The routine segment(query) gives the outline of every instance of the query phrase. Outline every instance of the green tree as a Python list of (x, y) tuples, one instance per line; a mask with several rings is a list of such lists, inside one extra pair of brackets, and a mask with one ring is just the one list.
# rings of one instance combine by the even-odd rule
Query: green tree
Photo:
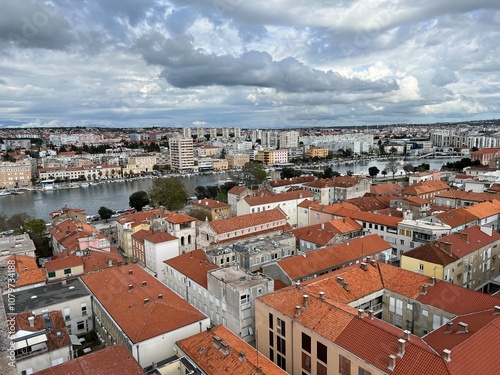
[(355, 173), (351, 170), (347, 170), (346, 175), (350, 177), (352, 177), (354, 174)]
[(30, 217), (24, 222), (23, 226), (24, 232), (27, 233), (35, 245), (37, 257), (48, 257), (52, 255), (49, 238), (46, 235), (47, 228), (44, 220)]
[(113, 210), (103, 206), (101, 206), (98, 211), (98, 213), (101, 219), (106, 221), (107, 222), (109, 218), (113, 215)]
[(414, 172), (415, 171), (415, 167), (411, 164), (405, 164), (403, 167), (403, 169), (407, 175), (410, 173)]
[(148, 194), (149, 192), (150, 201), (156, 206), (163, 206), (169, 210), (177, 210), (183, 208), (189, 196), (184, 185), (179, 179), (173, 178), (160, 178), (154, 180)]
[(388, 172), (387, 171), (385, 168), (384, 170), (381, 171), (383, 172), (381, 172), (384, 177), (386, 176)]
[(208, 194), (205, 186), (196, 186), (195, 189), (195, 196), (199, 199), (203, 199), (208, 197)]
[(7, 218), (5, 214), (0, 212), (0, 231), (2, 231), (2, 232), (8, 229), (7, 224)]
[(12, 215), (7, 221), (7, 228), (15, 231), (15, 233), (20, 234), (18, 233), (23, 233), (23, 228), (24, 224), (30, 217), (26, 212), (23, 212)]
[(375, 166), (371, 166), (373, 167), (369, 167), (368, 171), (369, 175), (372, 179), (380, 173), (380, 170)]
[(423, 163), (419, 165), (416, 168), (416, 169), (418, 172), (422, 172), (430, 170), (430, 164), (426, 163)]
[(129, 206), (133, 208), (137, 211), (141, 211), (144, 206), (148, 205), (150, 200), (149, 199), (147, 192), (141, 190), (136, 192), (132, 193), (129, 198)]
[(291, 178), (300, 177), (302, 173), (301, 171), (294, 168), (286, 167), (284, 167), (280, 173), (280, 178), (283, 179)]
[(245, 186), (250, 187), (258, 185), (264, 181), (267, 177), (267, 173), (265, 172), (263, 164), (255, 161), (248, 162), (242, 167), (241, 171), (237, 172), (235, 176), (237, 181), (244, 182)]

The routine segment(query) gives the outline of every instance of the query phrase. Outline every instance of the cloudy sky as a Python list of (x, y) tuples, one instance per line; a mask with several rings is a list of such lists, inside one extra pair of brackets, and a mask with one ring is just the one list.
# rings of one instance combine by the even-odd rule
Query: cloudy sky
[(488, 0), (156, 0), (1, 0), (0, 5), (0, 125), (47, 126), (185, 126), (270, 128), (436, 122), (500, 118), (500, 0)]

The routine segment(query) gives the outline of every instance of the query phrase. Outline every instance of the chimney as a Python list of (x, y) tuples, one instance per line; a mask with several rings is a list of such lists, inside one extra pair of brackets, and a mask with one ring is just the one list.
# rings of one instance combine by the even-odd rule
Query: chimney
[(407, 341), (411, 340), (410, 339), (410, 333), (412, 333), (408, 330), (405, 330), (403, 331), (404, 335), (404, 339)]
[(425, 295), (427, 294), (427, 286), (428, 288), (427, 284), (423, 284), (422, 287), (420, 294)]
[(343, 286), (346, 291), (349, 291), (349, 282), (344, 282)]
[(245, 353), (244, 351), (240, 351), (239, 354), (239, 360), (241, 361), (245, 360)]
[(370, 320), (373, 320), (374, 318), (374, 311), (371, 309), (369, 309), (368, 312), (368, 316)]
[(445, 333), (452, 333), (453, 331), (453, 323), (452, 321), (448, 321), (446, 324), (446, 328)]
[(309, 295), (305, 294), (303, 296), (303, 307), (305, 310), (308, 306), (308, 296)]
[(431, 276), (430, 279), (430, 281), (432, 286), (435, 285), (436, 281), (436, 277), (435, 276)]
[(30, 327), (34, 327), (35, 317), (31, 316), (27, 318), (29, 319), (28, 320)]
[(440, 249), (447, 253), (447, 254), (451, 256), (451, 250), (452, 244), (449, 242), (445, 241), (440, 243), (441, 244)]
[(466, 242), (468, 243), (468, 233), (464, 232), (460, 233), (462, 234), (462, 239)]
[(364, 311), (363, 309), (358, 309), (358, 318), (363, 319), (363, 315)]
[(295, 283), (297, 289), (300, 289), (300, 282), (297, 281), (296, 284)]
[(343, 286), (344, 284), (344, 280), (343, 278), (339, 276), (338, 278), (337, 276), (337, 281), (339, 285)]
[(494, 314), (500, 314), (500, 305), (499, 307), (498, 305), (494, 307)]
[(321, 292), (323, 291), (319, 292), (319, 296), (320, 300), (324, 300), (323, 301), (325, 300), (325, 292)]
[(112, 259), (108, 259), (108, 267), (112, 267), (113, 263), (112, 264)]
[(142, 285), (143, 287), (147, 286), (147, 281), (142, 281)]
[(143, 306), (147, 306), (145, 305), (149, 304), (149, 298), (145, 298), (143, 302)]
[(158, 300), (163, 300), (163, 294), (158, 294)]
[(463, 322), (458, 322), (458, 328), (457, 333), (468, 333), (468, 324)]
[(392, 354), (390, 355), (389, 356), (389, 364), (388, 368), (391, 372), (392, 371), (395, 369), (397, 356)]
[(375, 267), (377, 262), (376, 261), (375, 259), (371, 259), (370, 262), (373, 267)]
[(63, 279), (62, 282), (62, 286), (66, 286), (67, 284), (67, 283), (66, 279)]
[(133, 291), (133, 284), (129, 284), (128, 287), (129, 293), (132, 289)]
[(295, 309), (295, 318), (299, 317), (301, 312), (301, 306), (296, 306)]
[(361, 262), (360, 264), (360, 268), (365, 271), (367, 271), (367, 264), (365, 262)]
[(398, 356), (402, 358), (405, 352), (405, 346), (406, 340), (402, 339), (399, 339), (398, 342)]
[(451, 360), (451, 350), (447, 349), (444, 349), (443, 352), (443, 357), (446, 362), (450, 362)]
[(133, 273), (133, 270), (129, 270), (128, 273), (130, 275), (134, 274)]

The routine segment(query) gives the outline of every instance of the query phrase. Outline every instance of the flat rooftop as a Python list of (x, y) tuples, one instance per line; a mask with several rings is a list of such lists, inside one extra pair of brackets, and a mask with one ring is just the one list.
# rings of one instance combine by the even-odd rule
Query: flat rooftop
[(13, 295), (15, 299), (15, 304), (8, 304), (8, 296), (7, 294), (3, 296), (3, 302), (8, 314), (17, 314), (23, 312), (48, 308), (46, 307), (56, 304), (90, 295), (90, 293), (86, 288), (79, 278), (66, 281), (66, 285), (64, 287), (63, 282), (53, 283), (30, 289), (24, 290), (10, 294), (11, 298)]

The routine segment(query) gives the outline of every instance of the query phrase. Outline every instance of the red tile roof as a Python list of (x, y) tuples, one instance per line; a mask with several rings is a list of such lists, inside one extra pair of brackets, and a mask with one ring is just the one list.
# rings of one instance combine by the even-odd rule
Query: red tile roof
[(365, 237), (353, 239), (347, 243), (342, 243), (330, 246), (320, 249), (308, 252), (304, 255), (298, 255), (286, 258), (276, 262), (292, 280), (297, 280), (312, 275), (317, 274), (329, 269), (337, 267), (349, 262), (371, 255), (376, 254), (384, 250), (391, 249), (391, 245), (386, 242), (379, 236), (374, 234)]
[(105, 348), (74, 359), (56, 366), (34, 373), (34, 375), (91, 375), (110, 374), (133, 375), (144, 375), (145, 372), (122, 343), (117, 345)]
[(315, 177), (316, 176), (310, 175), (306, 176), (302, 176), (293, 178), (276, 180), (272, 181), (269, 181), (269, 185), (274, 188), (292, 185), (301, 184), (305, 184), (303, 183), (314, 181)]
[(207, 207), (212, 209), (219, 208), (223, 208), (232, 207), (229, 204), (211, 199), (206, 198), (201, 200), (196, 200), (192, 202), (193, 208), (197, 206)]
[(500, 214), (500, 205), (496, 204), (492, 202), (481, 202), (483, 203), (478, 203), (472, 206), (469, 206), (465, 208), (469, 213), (471, 213), (480, 219), (482, 219), (494, 216)]
[[(31, 311), (16, 314), (15, 319), (15, 324), (16, 332), (20, 330), (32, 332), (37, 332), (44, 331), (47, 336), (47, 347), (49, 351), (52, 351), (63, 347), (70, 346), (71, 342), (64, 318), (61, 311), (52, 311), (47, 313), (52, 323), (53, 327), (51, 330), (46, 330), (46, 324), (42, 315), (36, 315), (34, 321), (34, 326), (31, 328), (28, 318), (33, 316)], [(58, 336), (57, 332), (61, 333)]]
[(477, 221), (479, 218), (472, 213), (463, 208), (459, 208), (457, 209), (453, 209), (446, 212), (440, 213), (435, 216), (445, 224), (449, 225), (453, 228), (463, 226), (466, 224)]
[(206, 289), (208, 288), (207, 277), (207, 272), (219, 268), (219, 267), (209, 261), (204, 251), (199, 249), (198, 249), (164, 261), (164, 263), (178, 271), (198, 284)]
[[(497, 198), (495, 194), (484, 193), (480, 192), (469, 192), (461, 190), (451, 190), (444, 192), (437, 195), (434, 197), (445, 198), (456, 199), (460, 200), (478, 202), (482, 202)], [(472, 177), (474, 176), (469, 176)]]
[(54, 272), (58, 270), (68, 269), (69, 268), (81, 266), (83, 267), (83, 263), (80, 257), (78, 256), (70, 256), (64, 258), (56, 259), (49, 261), (45, 262), (45, 266), (46, 272)]
[[(280, 368), (274, 363), (258, 352), (252, 347), (222, 325), (213, 328), (209, 331), (202, 332), (185, 339), (178, 341), (177, 344), (184, 353), (196, 363), (205, 374), (210, 375), (253, 374), (268, 374), (283, 375), (288, 374)], [(228, 354), (226, 354), (213, 345), (223, 340), (227, 345)]]
[(402, 194), (405, 195), (419, 195), (432, 193), (440, 191), (445, 191), (450, 189), (449, 185), (448, 185), (440, 180), (435, 180), (433, 181), (425, 181), (414, 184), (407, 187), (403, 189)]
[(397, 227), (399, 222), (403, 220), (401, 217), (396, 217), (376, 214), (368, 212), (359, 211), (353, 212), (350, 216), (352, 219), (365, 222), (379, 224), (391, 227)]
[(234, 217), (210, 222), (209, 224), (214, 231), (219, 234), (230, 232), (241, 229), (274, 222), (286, 220), (287, 217), (280, 208), (275, 208), (270, 210), (254, 213)]
[(385, 183), (383, 184), (378, 184), (370, 185), (370, 194), (377, 196), (380, 195), (390, 195), (397, 194), (395, 195), (401, 194), (402, 188), (401, 186), (393, 183)]
[(17, 279), (13, 285), (16, 289), (24, 286), (42, 283), (45, 283), (46, 279), (46, 274), (44, 268), (39, 268), (37, 263), (35, 259), (31, 257), (23, 255), (11, 255), (4, 261), (9, 262), (14, 261), (14, 265)]
[(312, 201), (312, 195), (309, 191), (303, 190), (294, 190), (288, 192), (271, 195), (257, 196), (253, 197), (251, 196), (247, 196), (243, 198), (249, 206), (254, 206), (274, 203), (293, 200), (304, 199), (310, 198)]
[(328, 222), (308, 226), (299, 228), (289, 231), (291, 233), (295, 236), (298, 244), (302, 240), (317, 244), (323, 246), (327, 245), (334, 238), (339, 235), (362, 231), (362, 226), (354, 220), (350, 218), (344, 218), (342, 219), (332, 220)]
[(371, 211), (384, 209), (389, 207), (389, 205), (385, 203), (376, 197), (366, 196), (362, 197), (349, 199), (346, 202), (351, 204), (357, 207), (362, 211)]
[[(115, 267), (91, 274), (82, 276), (81, 279), (96, 298), (134, 344), (180, 328), (206, 318), (205, 316), (160, 282), (137, 265), (128, 265), (120, 267)], [(130, 291), (128, 285), (133, 285)], [(146, 280), (146, 287), (142, 284)]]
[(233, 186), (228, 192), (228, 194), (239, 195), (240, 195), (246, 192), (247, 190), (246, 186)]

